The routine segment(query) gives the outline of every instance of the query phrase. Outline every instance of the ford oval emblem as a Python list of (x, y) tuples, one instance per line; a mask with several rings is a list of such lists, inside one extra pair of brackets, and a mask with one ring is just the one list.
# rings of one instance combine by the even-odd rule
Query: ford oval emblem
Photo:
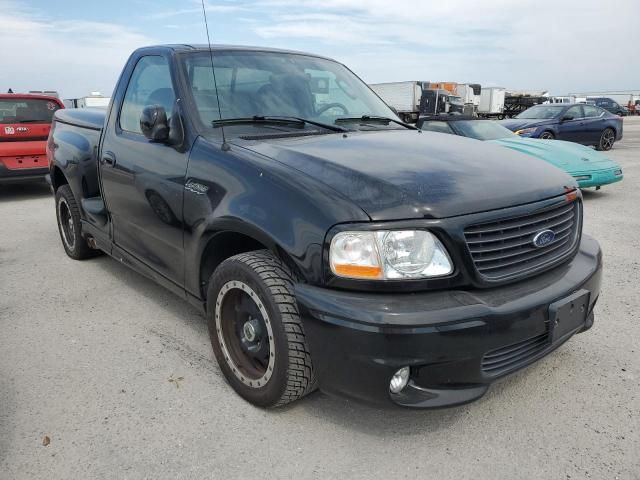
[(537, 233), (534, 237), (532, 242), (535, 247), (540, 248), (544, 247), (548, 245), (554, 241), (555, 237), (555, 233), (551, 230), (544, 230)]

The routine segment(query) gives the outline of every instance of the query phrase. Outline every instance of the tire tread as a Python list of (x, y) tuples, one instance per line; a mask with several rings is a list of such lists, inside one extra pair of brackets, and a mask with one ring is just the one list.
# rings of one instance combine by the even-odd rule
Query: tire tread
[(317, 389), (317, 383), (308, 346), (293, 289), (297, 279), (288, 267), (277, 257), (267, 250), (258, 250), (233, 256), (223, 262), (240, 262), (249, 267), (260, 279), (267, 289), (277, 307), (286, 337), (288, 348), (287, 382), (281, 397), (271, 406), (279, 407), (297, 400)]
[[(59, 187), (56, 192), (56, 216), (63, 246), (68, 256), (73, 259), (78, 260), (82, 260), (94, 257), (100, 254), (100, 252), (90, 248), (85, 239), (81, 233), (81, 217), (80, 208), (69, 185), (66, 184)], [(78, 227), (75, 247), (73, 251), (69, 251), (62, 238), (63, 233), (58, 216), (58, 199), (60, 196), (64, 197), (69, 208), (74, 222)]]

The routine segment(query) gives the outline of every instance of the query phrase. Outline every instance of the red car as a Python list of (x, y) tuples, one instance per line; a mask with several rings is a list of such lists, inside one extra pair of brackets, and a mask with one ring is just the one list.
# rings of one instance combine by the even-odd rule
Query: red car
[(61, 101), (55, 97), (42, 95), (9, 93), (0, 95), (0, 183), (23, 180), (42, 179), (48, 172), (48, 168), (45, 150), (54, 112), (64, 107)]

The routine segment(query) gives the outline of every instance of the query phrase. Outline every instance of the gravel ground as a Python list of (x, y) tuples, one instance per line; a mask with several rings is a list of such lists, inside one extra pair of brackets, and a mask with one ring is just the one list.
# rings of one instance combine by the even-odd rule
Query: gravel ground
[(343, 478), (640, 479), (640, 255), (640, 157), (640, 117), (625, 120), (625, 139), (610, 153), (625, 169), (625, 181), (599, 191), (585, 191), (585, 230), (601, 241), (606, 261), (603, 289), (592, 331), (576, 337), (539, 363), (494, 385), (483, 399), (466, 406), (438, 411), (377, 410), (317, 393), (292, 406), (272, 412), (257, 409), (238, 398), (225, 382), (213, 358), (204, 319), (186, 303), (106, 256), (79, 263), (65, 256), (57, 232), (52, 199), (45, 185), (0, 188), (0, 479), (147, 478)]

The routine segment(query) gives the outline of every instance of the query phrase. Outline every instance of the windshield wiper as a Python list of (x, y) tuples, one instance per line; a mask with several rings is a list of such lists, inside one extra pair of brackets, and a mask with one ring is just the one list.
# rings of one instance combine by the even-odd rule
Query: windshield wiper
[(335, 125), (331, 125), (319, 122), (298, 117), (286, 116), (252, 116), (254, 117), (235, 118), (216, 120), (212, 121), (212, 125), (216, 127), (228, 125), (258, 124), (271, 125), (296, 126), (301, 128), (308, 124), (330, 130), (336, 132), (346, 132), (347, 129)]
[(353, 123), (357, 122), (368, 123), (382, 123), (387, 125), (390, 123), (394, 123), (402, 126), (408, 129), (418, 130), (418, 128), (403, 122), (402, 121), (387, 117), (379, 116), (364, 115), (360, 117), (349, 117), (339, 118), (335, 120), (335, 124), (342, 123)]
[(49, 122), (45, 120), (35, 119), (28, 119), (24, 120), (21, 120), (16, 123), (49, 123)]

